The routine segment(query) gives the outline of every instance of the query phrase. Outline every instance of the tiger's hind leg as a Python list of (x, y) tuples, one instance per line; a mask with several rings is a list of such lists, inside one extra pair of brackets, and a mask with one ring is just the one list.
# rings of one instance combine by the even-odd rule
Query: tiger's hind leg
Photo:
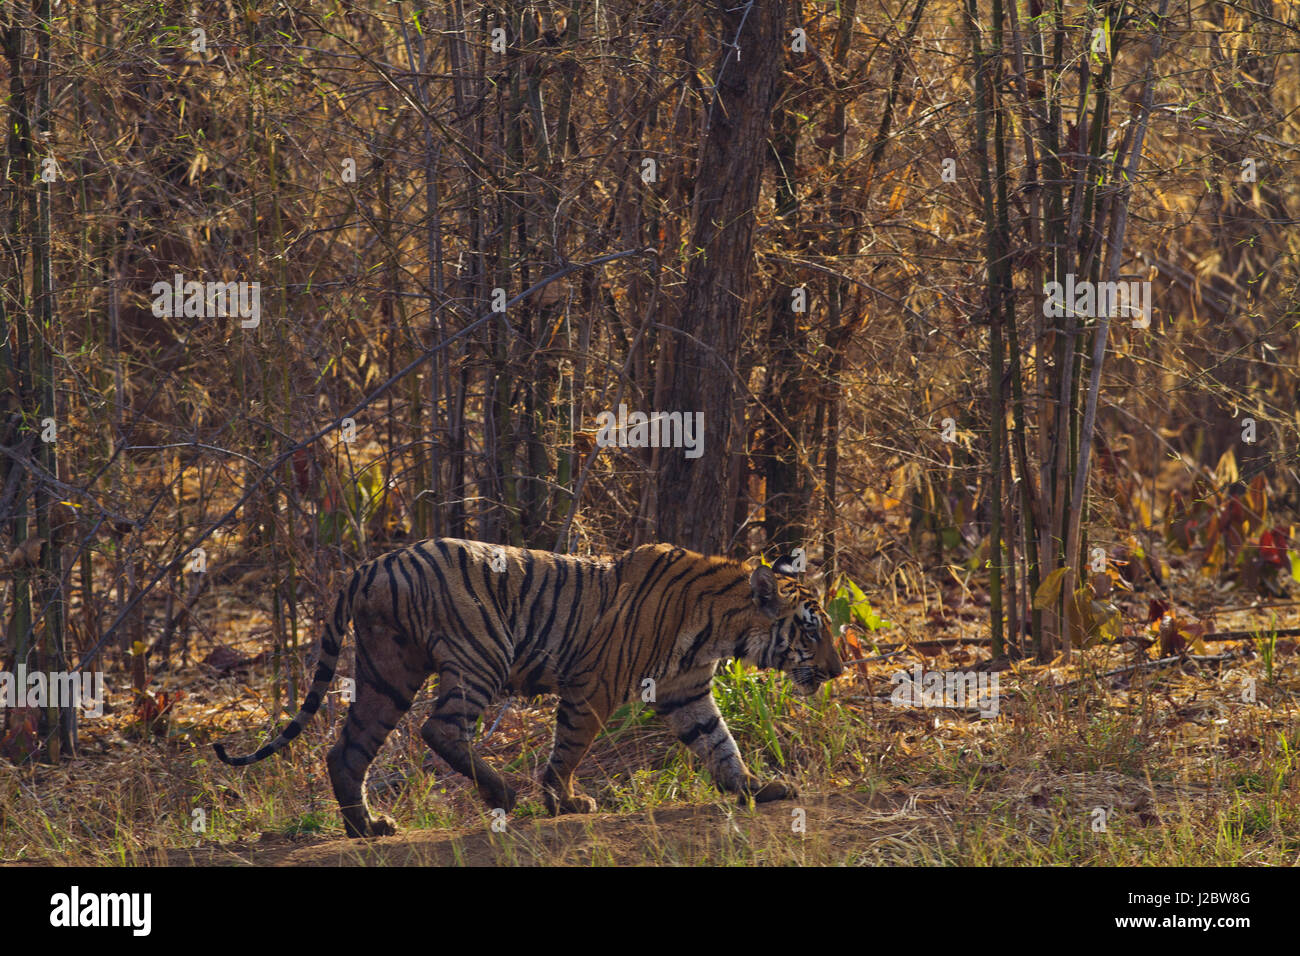
[(354, 838), (389, 835), (396, 832), (395, 822), (388, 815), (371, 813), (365, 794), (366, 778), (372, 762), (389, 734), (409, 708), (413, 698), (429, 673), (423, 666), (411, 666), (411, 655), (401, 651), (403, 641), (393, 638), (381, 628), (370, 627), (358, 619), (357, 626), (357, 698), (350, 704), (343, 730), (327, 757), (329, 775), (343, 817), (347, 836)]
[(545, 805), (552, 817), (562, 813), (589, 813), (598, 809), (594, 799), (574, 789), (573, 778), (576, 768), (589, 749), (604, 722), (603, 717), (590, 705), (561, 699), (556, 715), (554, 746), (541, 780)]
[(440, 674), (439, 695), (431, 715), (421, 728), (421, 734), (426, 743), (455, 770), (470, 780), (490, 809), (502, 809), (509, 813), (514, 809), (517, 797), (515, 792), (489, 764), (476, 754), (472, 748), (473, 727), (489, 702), (496, 694), (498, 687), (485, 687), (472, 680), (467, 680), (448, 667)]

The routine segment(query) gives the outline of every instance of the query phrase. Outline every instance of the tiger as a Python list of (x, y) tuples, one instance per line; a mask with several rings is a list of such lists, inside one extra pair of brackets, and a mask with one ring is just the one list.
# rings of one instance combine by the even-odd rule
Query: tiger
[(797, 789), (783, 780), (760, 781), (747, 767), (711, 692), (718, 664), (730, 659), (787, 673), (797, 694), (808, 696), (844, 672), (826, 613), (814, 592), (802, 583), (789, 556), (772, 564), (708, 556), (659, 542), (607, 557), (569, 556), (467, 540), (427, 539), (360, 564), (341, 588), (323, 632), (315, 677), (297, 715), (274, 740), (247, 756), (231, 757), (220, 743), (213, 746), (220, 761), (239, 767), (266, 759), (298, 737), (319, 708), (332, 680), (349, 620), (356, 630), (356, 685), (343, 728), (327, 757), (328, 772), (348, 836), (356, 838), (395, 834), (393, 818), (372, 811), (364, 793), (370, 764), (430, 674), (438, 675), (437, 699), (420, 732), (424, 741), (453, 769), (470, 780), (489, 808), (512, 812), (518, 795), (471, 747), (477, 722), (489, 703), (500, 697), (558, 695), (552, 751), (540, 777), (542, 799), (549, 814), (593, 812), (597, 802), (574, 787), (574, 773), (611, 713), (637, 697), (647, 702), (689, 750), (702, 759), (718, 789), (757, 802), (796, 798)]

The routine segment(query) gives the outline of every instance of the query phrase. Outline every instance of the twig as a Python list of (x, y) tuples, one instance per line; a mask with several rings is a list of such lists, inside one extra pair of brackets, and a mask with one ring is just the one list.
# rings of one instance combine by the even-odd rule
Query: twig
[(1252, 630), (1232, 630), (1208, 633), (1202, 636), (1200, 640), (1238, 640), (1254, 638), (1263, 634), (1275, 636), (1284, 636), (1291, 637), (1300, 636), (1300, 627), (1295, 627), (1274, 630), (1270, 628), (1260, 628)]
[[(1176, 655), (1152, 661), (1145, 661), (1119, 668), (1097, 675), (1097, 679), (1106, 679), (1150, 668), (1156, 668), (1187, 661), (1199, 663), (1221, 663), (1244, 654), (1242, 650), (1229, 651), (1219, 655)], [(1057, 685), (1048, 685), (1054, 690), (1068, 689), (1082, 683), (1086, 678), (1080, 678)]]
[(878, 656), (845, 661), (842, 662), (842, 666), (847, 667), (858, 664), (882, 661), (904, 653), (909, 648), (902, 648)]

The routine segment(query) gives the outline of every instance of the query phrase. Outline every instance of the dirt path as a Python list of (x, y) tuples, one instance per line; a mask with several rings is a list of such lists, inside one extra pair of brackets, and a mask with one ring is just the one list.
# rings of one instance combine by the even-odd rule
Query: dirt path
[(873, 794), (835, 793), (751, 808), (690, 805), (629, 814), (609, 813), (551, 818), (510, 817), (503, 833), (490, 832), (487, 817), (482, 830), (416, 830), (371, 840), (291, 838), (269, 834), (252, 845), (226, 845), (167, 851), (160, 863), (187, 866), (489, 865), (609, 865), (731, 863), (857, 862), (855, 857), (880, 841), (917, 828), (913, 805), (902, 791)]

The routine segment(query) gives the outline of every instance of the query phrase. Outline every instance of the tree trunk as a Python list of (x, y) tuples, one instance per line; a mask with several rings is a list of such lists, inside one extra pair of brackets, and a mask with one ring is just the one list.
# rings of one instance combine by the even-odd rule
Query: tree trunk
[(720, 57), (693, 197), (692, 258), (687, 269), (686, 291), (675, 330), (664, 331), (658, 361), (668, 363), (666, 405), (657, 411), (703, 412), (705, 426), (700, 457), (687, 459), (683, 448), (660, 455), (657, 527), (659, 539), (706, 552), (718, 552), (732, 534), (718, 519), (735, 511), (727, 497), (737, 383), (733, 375), (752, 267), (755, 212), (782, 57), (782, 31), (786, 2), (752, 2), (730, 9), (718, 4), (724, 44)]

